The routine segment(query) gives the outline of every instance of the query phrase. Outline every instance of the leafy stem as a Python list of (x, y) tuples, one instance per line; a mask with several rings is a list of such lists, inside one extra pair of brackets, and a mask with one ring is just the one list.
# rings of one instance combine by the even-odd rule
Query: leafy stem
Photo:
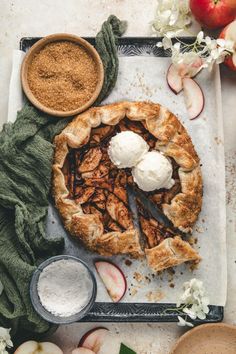
[(172, 311), (179, 313), (180, 315), (183, 311), (182, 310), (188, 306), (184, 304), (180, 306), (175, 308), (169, 308), (165, 309), (162, 313), (164, 315), (168, 313), (166, 312), (174, 312)]

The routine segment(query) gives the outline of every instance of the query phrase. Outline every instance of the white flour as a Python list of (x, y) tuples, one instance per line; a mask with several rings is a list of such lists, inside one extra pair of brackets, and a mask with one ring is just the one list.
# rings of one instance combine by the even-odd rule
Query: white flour
[(82, 264), (72, 260), (58, 260), (45, 267), (39, 277), (37, 288), (38, 288), (38, 294), (43, 307), (48, 311), (57, 316), (66, 317), (79, 313), (88, 303), (91, 297), (93, 284), (88, 271)]

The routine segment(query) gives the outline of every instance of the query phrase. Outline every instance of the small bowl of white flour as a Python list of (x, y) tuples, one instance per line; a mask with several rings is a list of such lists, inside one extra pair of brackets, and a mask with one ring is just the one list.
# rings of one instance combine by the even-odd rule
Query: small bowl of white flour
[(86, 264), (78, 258), (67, 255), (63, 255), (59, 256), (53, 257), (40, 264), (36, 271), (33, 274), (30, 285), (30, 295), (33, 306), (38, 314), (43, 318), (49, 322), (59, 324), (66, 324), (78, 321), (88, 313), (95, 301), (97, 290), (96, 280), (92, 272)]

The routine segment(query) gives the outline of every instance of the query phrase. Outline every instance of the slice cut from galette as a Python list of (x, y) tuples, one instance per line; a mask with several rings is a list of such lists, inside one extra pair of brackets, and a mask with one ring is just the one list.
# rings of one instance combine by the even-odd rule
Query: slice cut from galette
[[(202, 180), (198, 156), (187, 132), (176, 116), (159, 104), (148, 102), (122, 102), (114, 104), (93, 108), (77, 116), (55, 139), (55, 155), (53, 169), (53, 192), (56, 206), (69, 233), (79, 238), (87, 248), (102, 255), (128, 254), (135, 258), (146, 256), (148, 264), (153, 270), (157, 271), (189, 261), (198, 262), (201, 258), (188, 242), (182, 235), (191, 231), (201, 209), (202, 199)], [(111, 161), (108, 154), (108, 147), (110, 140), (115, 134), (127, 130), (132, 131), (142, 136), (152, 150), (158, 150), (170, 159), (173, 169), (172, 177), (175, 182), (171, 189), (163, 189), (145, 192), (145, 196), (151, 200), (168, 218), (173, 224), (176, 230), (169, 228), (155, 219), (137, 199), (140, 228), (135, 227), (134, 219), (130, 209), (127, 192), (127, 185), (138, 188), (133, 180), (130, 168), (118, 169)], [(143, 246), (140, 237), (140, 230), (145, 241)], [(177, 233), (176, 228), (182, 231)]]

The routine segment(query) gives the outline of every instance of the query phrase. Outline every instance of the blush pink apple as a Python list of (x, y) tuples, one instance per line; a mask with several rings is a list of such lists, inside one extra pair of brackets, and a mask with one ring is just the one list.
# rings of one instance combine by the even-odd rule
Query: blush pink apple
[(59, 347), (52, 343), (48, 342), (39, 343), (35, 341), (27, 341), (20, 345), (14, 353), (15, 354), (63, 354), (62, 350)]
[(193, 14), (196, 19), (202, 26), (210, 29), (214, 29), (222, 27), (228, 24), (233, 21), (236, 17), (236, 0), (190, 0), (190, 8)]
[[(79, 348), (85, 348), (95, 353), (98, 353), (100, 349), (103, 344), (106, 334), (107, 336), (108, 330), (109, 329), (102, 327), (98, 327), (91, 329), (91, 330), (84, 334), (80, 341), (78, 345)], [(71, 354), (81, 354), (76, 352), (74, 353)], [(91, 354), (93, 353), (89, 353), (87, 354)], [(88, 353), (83, 353), (86, 354)]]
[(226, 56), (224, 62), (231, 70), (236, 71), (236, 20), (234, 20), (234, 21), (224, 28), (222, 32), (220, 34), (219, 38), (222, 38), (228, 40), (232, 40), (234, 43), (234, 53), (231, 55)]

